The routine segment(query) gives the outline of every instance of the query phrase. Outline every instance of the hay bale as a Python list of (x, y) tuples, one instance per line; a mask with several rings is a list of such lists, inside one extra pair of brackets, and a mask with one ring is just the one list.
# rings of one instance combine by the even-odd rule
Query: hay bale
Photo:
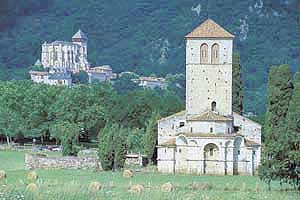
[(210, 184), (208, 183), (193, 183), (189, 185), (189, 188), (193, 190), (210, 190), (214, 187)]
[(96, 191), (101, 189), (102, 188), (102, 184), (100, 182), (94, 181), (96, 182), (91, 182), (89, 185), (89, 189), (92, 190)]
[(174, 190), (174, 186), (169, 182), (166, 182), (168, 183), (164, 183), (161, 187), (161, 190), (164, 192), (172, 192)]
[(4, 170), (0, 170), (0, 180), (7, 178), (6, 177), (6, 172)]
[(131, 170), (124, 170), (123, 175), (123, 177), (129, 178), (133, 177), (133, 171)]
[(134, 184), (136, 185), (132, 185), (130, 186), (128, 191), (134, 193), (140, 193), (144, 191), (144, 185), (142, 184)]
[(31, 171), (27, 174), (27, 178), (30, 180), (34, 180), (38, 179), (38, 175), (37, 174), (35, 171)]
[(34, 183), (31, 183), (27, 185), (26, 190), (31, 191), (29, 192), (34, 192), (38, 190), (38, 186)]

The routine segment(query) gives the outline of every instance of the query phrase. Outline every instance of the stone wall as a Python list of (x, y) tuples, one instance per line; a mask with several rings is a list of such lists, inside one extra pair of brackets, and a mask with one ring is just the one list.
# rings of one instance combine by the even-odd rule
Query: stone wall
[(102, 170), (101, 165), (101, 164), (98, 159), (99, 158), (91, 157), (49, 157), (41, 155), (27, 154), (25, 156), (25, 169), (29, 170), (36, 169), (95, 169)]

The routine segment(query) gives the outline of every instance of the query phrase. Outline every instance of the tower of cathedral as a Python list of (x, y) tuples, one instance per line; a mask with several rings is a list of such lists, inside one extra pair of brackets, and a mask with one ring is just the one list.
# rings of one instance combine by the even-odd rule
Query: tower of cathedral
[(186, 84), (187, 88), (186, 95), (186, 103), (187, 115), (198, 115), (206, 111), (210, 110), (224, 116), (232, 116), (232, 54), (233, 40), (234, 36), (225, 30), (213, 21), (209, 19), (202, 24), (186, 36)]

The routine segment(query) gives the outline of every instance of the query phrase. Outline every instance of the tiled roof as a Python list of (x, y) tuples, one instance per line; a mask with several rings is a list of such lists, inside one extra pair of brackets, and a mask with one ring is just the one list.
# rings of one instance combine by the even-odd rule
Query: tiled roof
[(173, 117), (185, 115), (186, 114), (186, 110), (182, 110), (184, 111), (181, 111), (172, 115), (166, 117), (159, 120), (159, 121), (163, 121), (169, 119)]
[(260, 146), (260, 144), (254, 141), (247, 139), (245, 139), (245, 145), (248, 146)]
[(187, 119), (190, 121), (229, 121), (233, 120), (231, 118), (220, 115), (211, 111), (208, 111), (204, 113), (199, 115), (193, 116)]
[(177, 133), (176, 136), (183, 135), (187, 137), (205, 137), (209, 138), (214, 137), (220, 137), (224, 138), (225, 137), (229, 137), (231, 138), (235, 136), (236, 135), (223, 134), (207, 133), (198, 133), (184, 132), (180, 132), (182, 133)]
[(234, 38), (234, 35), (233, 35), (224, 29), (219, 25), (217, 23), (210, 19), (208, 19), (205, 21), (196, 28), (191, 32), (187, 35), (186, 34), (185, 38)]
[(174, 139), (171, 139), (159, 145), (160, 146), (176, 146), (176, 138), (172, 138)]

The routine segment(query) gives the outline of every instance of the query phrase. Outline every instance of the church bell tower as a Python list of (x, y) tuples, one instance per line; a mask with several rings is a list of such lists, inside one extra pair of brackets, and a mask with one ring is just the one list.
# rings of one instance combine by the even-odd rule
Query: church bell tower
[(186, 36), (186, 93), (186, 108), (188, 116), (198, 115), (208, 111), (212, 111), (224, 116), (232, 116), (232, 66), (233, 40), (234, 36), (210, 19), (208, 19)]

